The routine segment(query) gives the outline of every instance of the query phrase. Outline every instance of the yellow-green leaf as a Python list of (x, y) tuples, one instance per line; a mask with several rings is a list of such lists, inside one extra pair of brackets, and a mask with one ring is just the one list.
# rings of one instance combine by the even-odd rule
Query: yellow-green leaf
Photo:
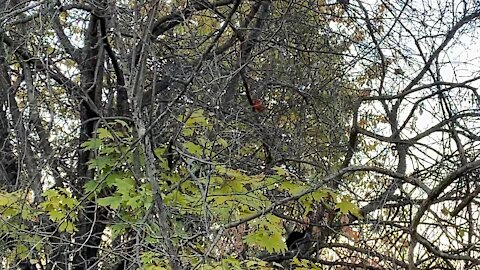
[(358, 218), (362, 218), (359, 208), (356, 205), (349, 201), (345, 200), (336, 204), (336, 208), (339, 209), (340, 213), (345, 214), (351, 214)]

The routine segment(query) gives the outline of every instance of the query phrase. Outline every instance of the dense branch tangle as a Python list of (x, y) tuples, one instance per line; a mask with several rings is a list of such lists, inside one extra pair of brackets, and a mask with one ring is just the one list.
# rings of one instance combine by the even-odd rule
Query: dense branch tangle
[[(300, 267), (318, 269), (333, 267), (377, 269), (451, 269), (478, 266), (478, 233), (475, 228), (480, 188), (474, 180), (478, 173), (478, 70), (464, 71), (474, 67), (451, 60), (478, 19), (478, 4), (462, 0), (452, 6), (442, 3), (392, 3), (385, 1), (373, 5), (366, 1), (241, 0), (137, 1), (15, 1), (0, 2), (0, 258), (10, 267), (53, 269), (118, 269), (149, 268), (194, 269), (222, 266), (245, 269), (273, 268), (272, 261), (290, 268)], [(288, 251), (284, 241), (292, 231), (304, 237)]]

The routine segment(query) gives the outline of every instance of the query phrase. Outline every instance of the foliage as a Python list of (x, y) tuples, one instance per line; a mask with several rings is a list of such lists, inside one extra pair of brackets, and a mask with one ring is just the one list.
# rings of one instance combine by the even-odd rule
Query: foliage
[[(394, 2), (301, 0), (117, 1), (6, 1), (0, 17), (0, 260), (5, 268), (38, 269), (282, 269), (447, 269), (474, 268), (480, 264), (477, 224), (479, 187), (476, 180), (480, 171), (478, 125), (478, 59), (473, 55), (480, 6), (474, 1), (440, 1)], [(303, 236), (287, 247), (286, 239), (295, 234)]]

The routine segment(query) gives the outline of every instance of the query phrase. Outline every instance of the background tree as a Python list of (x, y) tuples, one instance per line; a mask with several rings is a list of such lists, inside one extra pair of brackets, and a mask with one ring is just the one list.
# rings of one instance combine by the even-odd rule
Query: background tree
[(304, 1), (230, 0), (208, 1), (2, 1), (0, 36), (0, 112), (1, 128), (0, 254), (7, 267), (54, 269), (196, 269), (200, 268), (267, 269), (278, 267), (301, 268), (434, 269), (470, 268), (479, 265), (476, 223), (478, 187), (478, 115), (478, 59), (471, 56), (480, 8), (474, 1), (432, 2)]

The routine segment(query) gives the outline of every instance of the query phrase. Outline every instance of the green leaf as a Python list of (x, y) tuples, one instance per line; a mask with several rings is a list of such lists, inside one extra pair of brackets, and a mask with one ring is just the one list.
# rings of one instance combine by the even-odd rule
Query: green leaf
[(124, 174), (118, 173), (111, 173), (105, 178), (105, 182), (108, 187), (112, 187), (116, 185), (117, 185), (119, 179), (122, 179), (123, 175)]
[(67, 197), (62, 200), (62, 204), (66, 206), (67, 208), (72, 209), (78, 205), (78, 200), (77, 202), (76, 198), (71, 197)]
[(5, 217), (12, 217), (17, 215), (18, 213), (19, 215), (19, 210), (17, 208), (9, 207), (5, 209), (3, 209), (2, 214)]
[(266, 249), (269, 253), (282, 252), (286, 251), (287, 248), (282, 235), (283, 229), (282, 224), (282, 220), (279, 218), (270, 214), (269, 214), (262, 219), (257, 221), (258, 223), (257, 230), (252, 232), (245, 237), (245, 242), (249, 245), (257, 246), (262, 249)]
[(207, 120), (206, 117), (203, 116), (204, 111), (201, 109), (199, 109), (192, 113), (192, 114), (189, 119), (185, 122), (185, 126), (188, 127), (193, 127), (197, 125), (204, 126), (207, 124)]
[(277, 233), (273, 233), (268, 231), (264, 229), (260, 229), (252, 233), (251, 233), (245, 237), (245, 241), (248, 245), (260, 247), (258, 248), (262, 249), (266, 249), (270, 253), (280, 252), (284, 252), (287, 248), (285, 242), (284, 242), (281, 234)]
[(341, 214), (349, 214), (349, 213), (360, 219), (362, 218), (359, 208), (356, 205), (349, 201), (345, 200), (336, 204), (336, 209), (339, 209)]
[(223, 260), (224, 266), (227, 266), (229, 270), (230, 269), (237, 269), (242, 270), (240, 262), (238, 259), (232, 257), (228, 257), (224, 259)]
[(128, 227), (125, 223), (118, 223), (110, 226), (112, 234), (112, 239), (114, 239), (125, 232)]
[(136, 209), (140, 206), (142, 205), (142, 201), (140, 196), (136, 196), (131, 198), (127, 201), (126, 205), (131, 207), (132, 209)]
[(286, 176), (287, 174), (287, 173), (283, 168), (276, 166), (271, 169), (275, 170), (277, 175), (282, 176)]
[(24, 258), (28, 257), (29, 252), (29, 248), (26, 246), (22, 244), (19, 244), (15, 246), (15, 250), (14, 253), (16, 254), (17, 258)]
[(81, 148), (82, 147), (87, 150), (98, 149), (103, 145), (103, 142), (99, 139), (93, 138), (95, 139), (91, 139), (81, 144)]
[(87, 182), (84, 185), (84, 189), (85, 193), (90, 193), (96, 191), (97, 187), (98, 189), (97, 182), (95, 181), (91, 180)]
[(129, 196), (130, 192), (135, 190), (135, 180), (134, 180), (131, 178), (120, 178), (122, 179), (117, 178), (116, 181), (115, 186), (117, 186), (117, 191), (124, 196), (130, 197)]
[(251, 245), (257, 245), (261, 244), (261, 242), (263, 238), (262, 233), (263, 235), (263, 232), (255, 231), (251, 233), (250, 233), (246, 236), (245, 236), (244, 240), (246, 244)]
[(112, 146), (113, 147), (110, 147), (106, 146), (108, 147), (103, 147), (100, 151), (101, 154), (109, 155), (110, 154), (117, 152), (117, 148)]
[(311, 194), (314, 200), (318, 202), (319, 201), (323, 201), (326, 199), (331, 198), (334, 200), (336, 199), (337, 195), (336, 193), (331, 190), (323, 188), (314, 192)]
[(182, 130), (182, 134), (187, 137), (192, 136), (194, 133), (194, 129), (192, 128), (185, 128)]
[(282, 235), (278, 233), (275, 233), (270, 235), (264, 246), (265, 246), (266, 250), (271, 253), (279, 252), (283, 252), (286, 251), (287, 247), (284, 241), (283, 240)]
[(221, 145), (221, 146), (226, 148), (227, 146), (228, 148), (229, 144), (226, 140), (222, 138), (218, 138), (217, 141), (217, 143)]
[(118, 209), (121, 204), (122, 200), (122, 198), (118, 196), (109, 196), (111, 197), (107, 197), (98, 199), (98, 204), (101, 206), (108, 206), (113, 209)]
[(50, 218), (52, 221), (57, 222), (61, 220), (67, 216), (62, 212), (57, 210), (53, 210), (49, 212)]
[(95, 169), (102, 170), (106, 168), (108, 166), (114, 165), (115, 161), (112, 159), (108, 157), (104, 156), (100, 156), (96, 158), (89, 161), (88, 164), (89, 164), (88, 168), (91, 169)]
[(42, 196), (47, 197), (45, 198), (58, 197), (58, 190), (54, 189), (49, 189), (45, 191), (42, 194)]
[(77, 230), (76, 229), (73, 222), (67, 221), (60, 223), (59, 230), (61, 232), (65, 232), (72, 233)]
[(187, 142), (183, 144), (184, 146), (188, 151), (190, 153), (194, 155), (201, 154), (202, 152), (202, 147), (190, 141)]
[(289, 181), (284, 181), (280, 186), (280, 188), (284, 190), (289, 192), (290, 194), (294, 194), (294, 195), (302, 192), (307, 189), (308, 189), (308, 186), (303, 185), (303, 183), (299, 184), (293, 183)]
[(0, 194), (0, 206), (7, 206), (16, 202), (16, 198), (10, 193), (3, 193), (5, 194)]
[(154, 149), (154, 153), (157, 158), (162, 158), (165, 153), (167, 149), (167, 147), (165, 146), (164, 146)]
[(98, 138), (102, 139), (109, 138), (113, 138), (112, 134), (107, 129), (103, 128), (99, 128), (98, 130), (97, 128)]
[(30, 210), (29, 208), (25, 207), (23, 207), (21, 211), (21, 215), (22, 219), (27, 220), (31, 220), (35, 217), (34, 216)]

